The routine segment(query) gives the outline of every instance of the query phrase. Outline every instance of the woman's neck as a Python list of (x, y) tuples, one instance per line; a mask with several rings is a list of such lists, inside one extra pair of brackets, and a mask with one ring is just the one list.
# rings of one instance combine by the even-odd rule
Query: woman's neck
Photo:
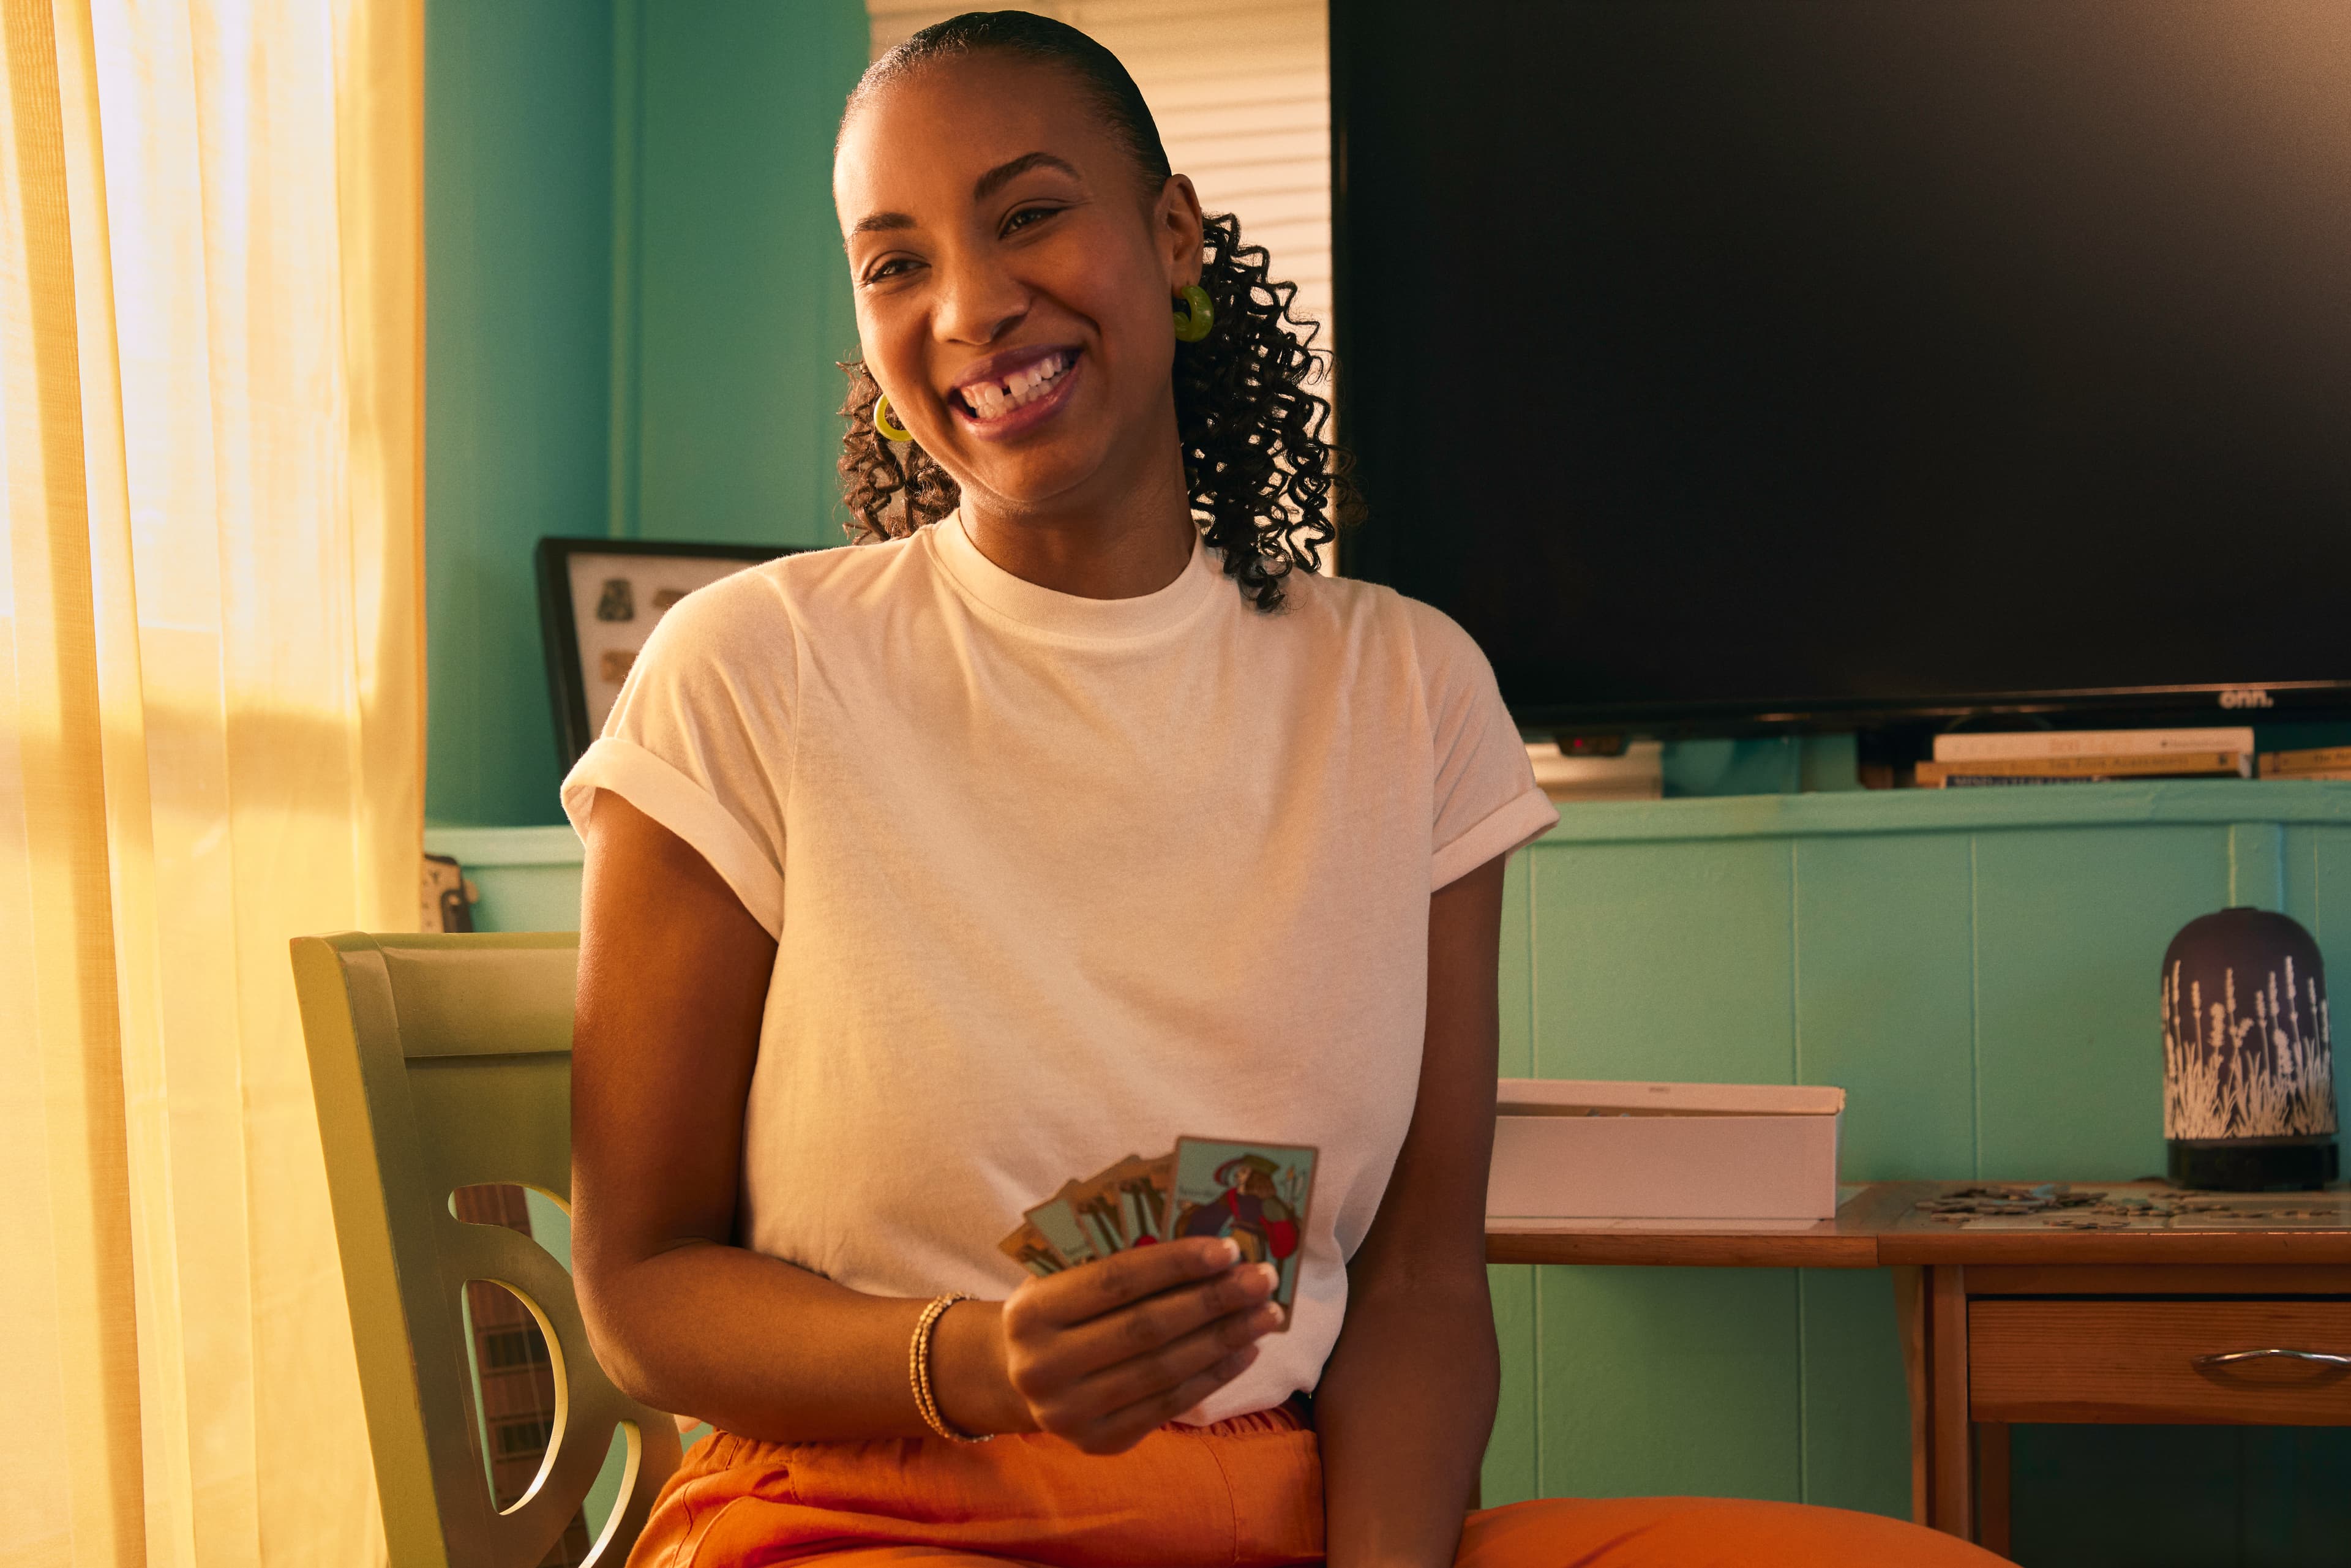
[(965, 528), (976, 547), (998, 567), (1034, 585), (1078, 597), (1107, 601), (1140, 597), (1165, 588), (1183, 573), (1198, 539), (1178, 455), (1170, 444), (1165, 463), (1155, 463), (1134, 480), (1113, 486), (1114, 502), (1071, 497), (1068, 503), (1026, 507), (1006, 506), (1001, 499), (966, 490), (960, 508)]

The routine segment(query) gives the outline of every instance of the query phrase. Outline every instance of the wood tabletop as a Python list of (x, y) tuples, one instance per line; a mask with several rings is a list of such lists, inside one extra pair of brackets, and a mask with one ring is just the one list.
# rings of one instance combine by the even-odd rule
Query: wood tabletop
[(1840, 1189), (1841, 1202), (1834, 1220), (1813, 1222), (1619, 1220), (1489, 1220), (1489, 1262), (1737, 1267), (1874, 1268), (1879, 1266), (1879, 1236), (1917, 1201), (1945, 1184), (1879, 1184)]
[(2308, 1193), (2220, 1194), (2180, 1192), (2161, 1183), (1999, 1184), (1970, 1182), (1905, 1182), (1842, 1188), (1836, 1218), (1831, 1221), (1489, 1220), (1488, 1255), (1489, 1262), (1722, 1267), (1868, 1268), (1898, 1265), (2351, 1264), (2351, 1186)]

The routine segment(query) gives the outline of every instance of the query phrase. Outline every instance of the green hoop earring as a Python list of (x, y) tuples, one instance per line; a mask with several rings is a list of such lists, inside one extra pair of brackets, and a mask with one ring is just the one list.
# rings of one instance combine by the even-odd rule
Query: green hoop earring
[(906, 442), (912, 439), (911, 432), (896, 420), (886, 392), (877, 397), (872, 414), (874, 428), (883, 438), (894, 442)]
[(1181, 342), (1199, 342), (1209, 333), (1215, 322), (1215, 311), (1212, 299), (1198, 285), (1186, 285), (1179, 292), (1186, 308), (1181, 313), (1173, 313), (1175, 337)]

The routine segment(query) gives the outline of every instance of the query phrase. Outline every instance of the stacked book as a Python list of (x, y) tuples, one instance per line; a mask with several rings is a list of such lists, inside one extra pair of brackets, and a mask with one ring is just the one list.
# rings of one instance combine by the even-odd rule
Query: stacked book
[[(2252, 777), (2255, 738), (2250, 727), (2186, 729), (1948, 734), (1935, 737), (1933, 760), (1917, 764), (1916, 781), (1922, 788), (1949, 788), (2113, 781), (2130, 779)], [(2351, 760), (2346, 760), (2344, 776), (2351, 779)]]
[(2263, 779), (2292, 779), (2334, 780), (2351, 780), (2351, 746), (2261, 753), (2259, 759), (2259, 776)]

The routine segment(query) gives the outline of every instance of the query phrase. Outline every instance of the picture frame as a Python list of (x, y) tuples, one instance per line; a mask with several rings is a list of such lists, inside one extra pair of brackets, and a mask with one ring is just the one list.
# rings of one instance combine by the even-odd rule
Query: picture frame
[(662, 615), (684, 595), (750, 567), (801, 551), (804, 547), (549, 536), (537, 541), (534, 560), (541, 631), (560, 765), (568, 773), (600, 732), (634, 659)]

